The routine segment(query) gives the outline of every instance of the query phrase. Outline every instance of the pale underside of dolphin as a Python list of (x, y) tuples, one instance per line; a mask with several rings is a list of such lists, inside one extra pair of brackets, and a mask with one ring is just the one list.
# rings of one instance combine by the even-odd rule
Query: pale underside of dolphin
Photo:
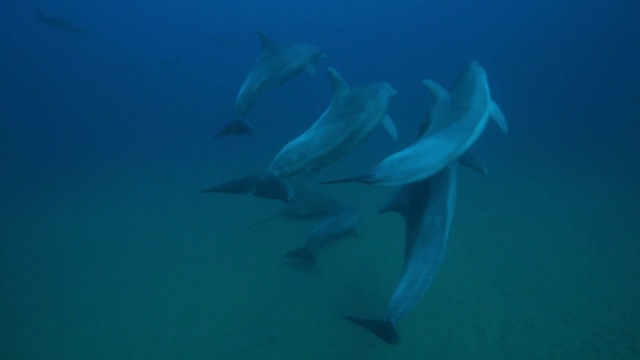
[(403, 217), (405, 222), (405, 256), (403, 273), (388, 305), (384, 320), (375, 320), (352, 317), (344, 317), (348, 320), (366, 328), (389, 344), (395, 344), (399, 342), (399, 336), (397, 330), (397, 322), (409, 312), (423, 297), (433, 280), (444, 258), (445, 250), (455, 207), (457, 188), (457, 168), (456, 163), (448, 166), (430, 178), (401, 187), (385, 206), (381, 207), (380, 212), (395, 211)]
[(449, 91), (431, 80), (424, 80), (423, 84), (433, 92), (437, 101), (430, 113), (431, 125), (417, 141), (401, 151), (387, 157), (366, 174), (324, 183), (332, 183), (354, 181), (378, 185), (402, 185), (422, 180), (435, 174), (467, 152), (483, 132), (490, 117), (496, 121), (503, 132), (507, 132), (506, 120), (498, 106), (491, 99), (485, 70), (476, 62), (471, 62), (457, 78)]
[[(314, 64), (326, 56), (316, 47), (308, 44), (300, 43), (286, 45), (277, 43), (261, 31), (257, 31), (261, 41), (263, 50), (247, 75), (237, 95), (235, 107), (236, 111), (236, 122), (244, 122), (243, 118), (253, 103), (264, 93), (270, 89), (282, 84), (295, 77), (305, 70), (311, 75), (315, 75)], [(223, 135), (236, 135), (244, 133), (235, 132)], [(252, 128), (247, 122), (242, 128)]]
[(313, 125), (305, 132), (285, 145), (270, 164), (256, 190), (255, 195), (270, 198), (279, 198), (290, 191), (290, 186), (284, 181), (295, 176), (311, 174), (318, 171), (342, 157), (361, 143), (381, 124), (386, 128), (394, 139), (398, 136), (394, 122), (386, 114), (391, 98), (396, 92), (390, 84), (383, 82), (354, 87), (350, 86), (339, 74), (334, 68), (328, 68), (328, 74), (332, 88), (333, 96), (330, 105)]

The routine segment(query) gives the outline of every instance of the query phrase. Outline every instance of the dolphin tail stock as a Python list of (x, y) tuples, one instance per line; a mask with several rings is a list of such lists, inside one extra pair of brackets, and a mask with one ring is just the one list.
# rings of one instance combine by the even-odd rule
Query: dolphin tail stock
[(371, 174), (363, 174), (365, 175), (360, 175), (339, 179), (319, 182), (318, 184), (324, 185), (331, 184), (345, 183), (352, 182), (356, 182), (368, 184), (375, 184), (377, 181), (375, 175)]
[(315, 265), (316, 261), (315, 262), (315, 257), (312, 251), (306, 247), (303, 247), (295, 249), (287, 253), (282, 257), (285, 259), (295, 259), (300, 260), (311, 265)]
[(344, 319), (367, 329), (387, 343), (387, 344), (394, 345), (399, 343), (399, 335), (395, 326), (393, 323), (387, 320), (375, 320), (345, 316)]

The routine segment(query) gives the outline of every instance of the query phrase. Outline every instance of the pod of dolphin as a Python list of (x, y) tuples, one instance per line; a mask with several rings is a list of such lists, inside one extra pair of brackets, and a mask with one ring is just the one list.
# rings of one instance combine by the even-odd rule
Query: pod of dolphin
[[(398, 344), (397, 323), (423, 298), (443, 260), (454, 211), (457, 191), (457, 163), (487, 175), (487, 169), (480, 159), (468, 151), (481, 135), (491, 118), (506, 135), (507, 125), (504, 115), (491, 97), (486, 73), (477, 61), (472, 61), (461, 71), (448, 89), (427, 78), (421, 82), (434, 95), (436, 102), (411, 145), (389, 156), (365, 173), (322, 183), (356, 182), (384, 186), (400, 186), (393, 196), (379, 209), (379, 213), (393, 211), (402, 216), (405, 224), (405, 251), (403, 272), (383, 319), (375, 320), (346, 316), (346, 320), (365, 328), (389, 344)], [(332, 91), (331, 104), (309, 129), (285, 145), (269, 164), (264, 172), (217, 184), (203, 191), (236, 194), (247, 194), (289, 202), (297, 198), (292, 182), (300, 176), (317, 172), (345, 155), (368, 138), (374, 129), (381, 124), (395, 140), (398, 132), (387, 111), (391, 99), (397, 92), (386, 82), (355, 86), (349, 85), (336, 69), (329, 67), (327, 71)], [(265, 92), (305, 71), (315, 74), (314, 65), (325, 56), (316, 47), (305, 44), (281, 45), (258, 30), (263, 50), (244, 81), (236, 100), (236, 118), (224, 126), (216, 136), (254, 135), (253, 126), (243, 119), (253, 103)], [(360, 211), (347, 207), (336, 206), (310, 231), (305, 245), (286, 254), (284, 258), (295, 258), (315, 264), (313, 251), (324, 243), (349, 233), (357, 234), (362, 216)]]

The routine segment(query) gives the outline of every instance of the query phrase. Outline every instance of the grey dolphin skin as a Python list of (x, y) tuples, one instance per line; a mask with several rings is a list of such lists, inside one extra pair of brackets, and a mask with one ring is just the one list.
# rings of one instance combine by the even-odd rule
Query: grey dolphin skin
[(506, 120), (500, 109), (491, 99), (485, 70), (475, 61), (468, 64), (455, 80), (449, 91), (431, 80), (424, 80), (423, 84), (433, 92), (437, 101), (430, 113), (431, 125), (419, 139), (407, 148), (384, 159), (367, 174), (323, 183), (332, 183), (354, 181), (371, 184), (388, 186), (409, 184), (430, 177), (467, 152), (483, 132), (490, 117), (496, 121), (503, 132), (507, 132)]
[(308, 233), (305, 244), (300, 248), (291, 251), (284, 255), (284, 259), (294, 259), (301, 260), (310, 265), (315, 265), (315, 250), (331, 241), (335, 240), (343, 236), (350, 234), (358, 235), (363, 214), (360, 210), (353, 208), (344, 208), (334, 213), (329, 215), (312, 228)]
[[(258, 37), (260, 37), (263, 51), (249, 72), (237, 95), (235, 107), (237, 112), (235, 122), (242, 122), (242, 127), (237, 124), (235, 128), (252, 129), (251, 125), (242, 119), (256, 99), (270, 89), (295, 77), (305, 70), (311, 74), (315, 74), (314, 64), (326, 56), (315, 46), (301, 43), (286, 45), (278, 44), (261, 31), (257, 30)], [(252, 134), (253, 132), (243, 132), (237, 131), (228, 133), (226, 135)]]
[(87, 35), (90, 33), (88, 31), (58, 16), (56, 17), (49, 17), (43, 14), (42, 10), (36, 9), (37, 14), (39, 22), (48, 25), (51, 29), (59, 30), (66, 33), (80, 35)]
[(331, 83), (333, 96), (330, 105), (313, 125), (305, 132), (285, 145), (270, 164), (263, 177), (257, 186), (254, 195), (261, 197), (279, 199), (287, 201), (294, 192), (285, 180), (294, 176), (310, 174), (320, 170), (343, 156), (366, 139), (379, 124), (383, 125), (395, 140), (397, 132), (393, 121), (386, 114), (391, 99), (396, 92), (391, 85), (385, 82), (381, 82), (355, 87), (350, 86), (335, 69), (330, 67), (327, 71)]
[(352, 317), (344, 317), (349, 321), (366, 328), (389, 344), (396, 344), (400, 341), (396, 326), (398, 321), (412, 309), (423, 297), (435, 276), (444, 258), (446, 244), (453, 216), (456, 201), (457, 171), (455, 162), (428, 179), (402, 186), (388, 203), (381, 208), (379, 212), (394, 211), (403, 216), (405, 223), (405, 256), (403, 273), (388, 306), (386, 314), (383, 320), (374, 320)]

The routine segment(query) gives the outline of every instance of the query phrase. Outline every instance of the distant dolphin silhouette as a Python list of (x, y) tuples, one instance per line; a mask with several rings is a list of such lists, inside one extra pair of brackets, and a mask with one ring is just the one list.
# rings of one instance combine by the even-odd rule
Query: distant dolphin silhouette
[(310, 265), (316, 265), (314, 252), (319, 248), (334, 240), (346, 235), (351, 234), (358, 235), (360, 230), (360, 225), (363, 215), (360, 210), (353, 208), (343, 208), (325, 217), (309, 231), (305, 243), (302, 247), (293, 250), (284, 255), (284, 259), (293, 259), (300, 260)]
[[(243, 118), (255, 100), (268, 90), (295, 77), (305, 70), (312, 75), (316, 74), (314, 66), (321, 58), (326, 57), (317, 47), (302, 43), (287, 45), (278, 44), (261, 31), (256, 30), (261, 40), (263, 50), (256, 62), (250, 70), (236, 97), (236, 122), (246, 123), (241, 128), (252, 129), (251, 125), (245, 122)], [(227, 135), (251, 134), (248, 132), (235, 132)]]
[(454, 82), (449, 92), (441, 86), (430, 80), (424, 80), (423, 84), (433, 92), (437, 101), (430, 113), (432, 124), (416, 142), (401, 151), (388, 156), (366, 174), (322, 183), (333, 183), (354, 181), (377, 185), (402, 185), (422, 180), (435, 174), (467, 152), (483, 132), (490, 116), (494, 119), (506, 134), (507, 130), (506, 120), (498, 107), (491, 99), (485, 70), (475, 61), (467, 65)]
[(345, 155), (367, 138), (379, 124), (383, 124), (394, 139), (398, 136), (395, 125), (387, 113), (388, 106), (392, 97), (396, 92), (391, 85), (385, 82), (381, 82), (355, 87), (351, 87), (340, 75), (335, 69), (330, 67), (327, 71), (331, 83), (333, 96), (330, 105), (313, 125), (305, 132), (285, 145), (271, 163), (256, 188), (254, 195), (261, 197), (279, 199), (287, 201), (293, 194), (293, 189), (285, 180), (295, 176), (309, 174), (316, 172)]
[(83, 35), (87, 35), (90, 33), (88, 31), (58, 16), (56, 17), (49, 17), (43, 14), (41, 10), (37, 9), (36, 10), (39, 22), (48, 25), (50, 28), (71, 34)]
[(397, 330), (397, 322), (413, 308), (423, 297), (435, 276), (443, 260), (455, 206), (456, 198), (457, 175), (456, 164), (451, 164), (430, 178), (403, 186), (395, 194), (380, 210), (381, 213), (388, 211), (395, 211), (403, 217), (405, 222), (405, 256), (403, 273), (387, 308), (386, 314), (383, 320), (373, 320), (348, 316), (344, 319), (366, 328), (389, 344), (397, 344), (400, 340)]

